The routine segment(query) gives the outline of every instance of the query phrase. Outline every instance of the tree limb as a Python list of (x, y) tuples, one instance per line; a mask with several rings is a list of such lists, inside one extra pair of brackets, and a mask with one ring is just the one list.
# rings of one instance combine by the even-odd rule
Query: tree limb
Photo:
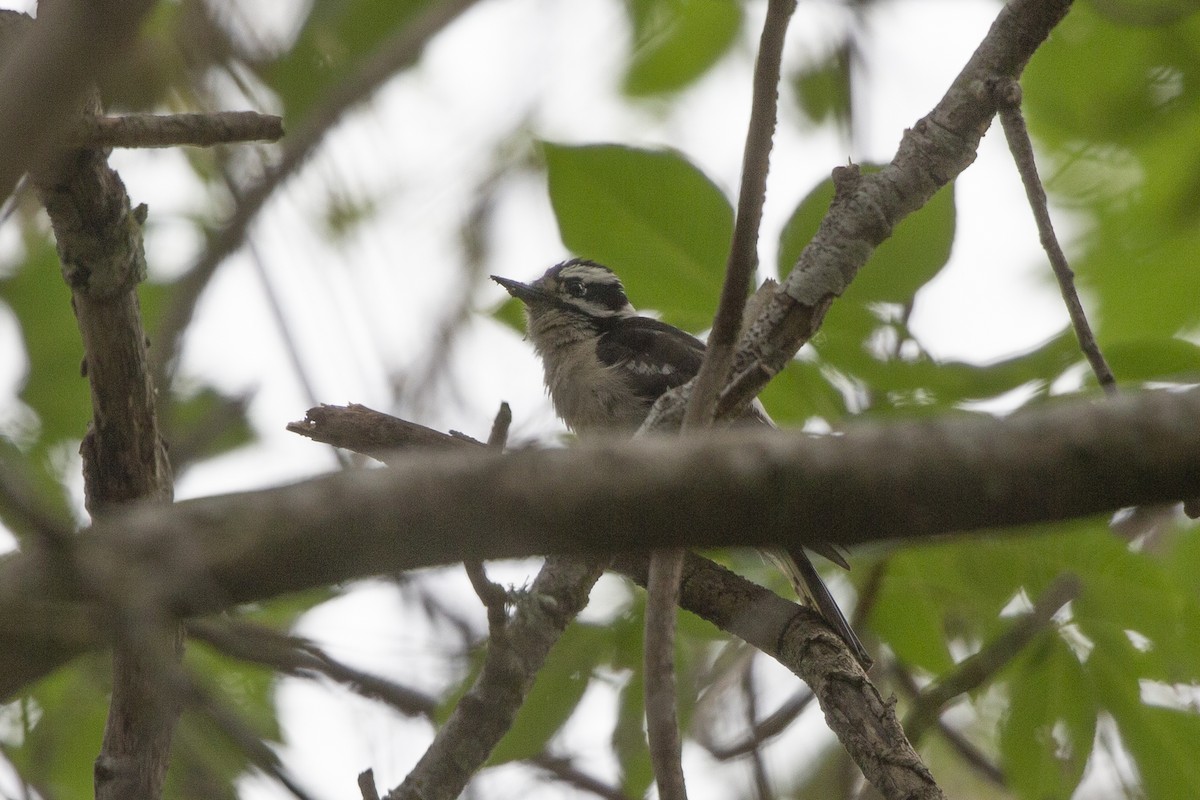
[[(718, 431), (702, 438), (598, 442), (566, 450), (524, 451), (507, 455), (455, 451), (397, 459), (393, 468), (331, 475), (284, 487), (131, 509), (120, 517), (98, 521), (90, 535), (77, 538), (77, 560), (110, 581), (126, 581), (160, 593), (176, 610), (199, 613), (365, 576), (477, 558), (502, 558), (552, 552), (618, 551), (662, 546), (801, 545), (810, 540), (848, 545), (1069, 519), (1200, 494), (1200, 391), (1130, 393), (1098, 405), (1085, 399), (1022, 412), (1001, 420), (984, 417), (854, 426), (843, 435), (818, 438), (784, 431)], [(30, 551), (0, 560), (0, 619), (11, 605), (27, 598), (80, 600), (87, 591), (58, 575), (44, 553)], [(64, 652), (47, 653), (0, 635), (0, 697), (60, 663)], [(288, 554), (287, 569), (279, 569), (279, 553)]]
[(97, 64), (104, 68), (118, 61), (135, 36), (144, 17), (154, 4), (151, 0), (59, 0), (41, 5), (36, 22), (23, 14), (5, 10), (0, 21), (0, 142), (5, 143), (0, 155), (0, 199), (9, 197), (21, 175), (32, 167), (40, 166), (57, 146), (61, 132), (77, 117), (79, 102), (97, 78)]
[(484, 764), (499, 740), (509, 729), (550, 649), (585, 604), (592, 586), (602, 573), (607, 561), (604, 557), (548, 557), (527, 595), (519, 600), (503, 637), (491, 639), (482, 671), (474, 686), (463, 697), (426, 752), (401, 785), (386, 794), (385, 800), (453, 800), (461, 795), (468, 781)]
[[(862, 176), (854, 165), (834, 169), (835, 197), (813, 240), (803, 250), (795, 266), (747, 329), (734, 358), (732, 377), (718, 400), (716, 416), (736, 416), (816, 332), (833, 300), (841, 294), (878, 246), (904, 217), (926, 204), (932, 196), (973, 162), (979, 142), (998, 109), (987, 87), (997, 80), (1018, 78), (1028, 60), (1069, 9), (1072, 0), (1015, 0), (1005, 5), (982, 42), (936, 107), (905, 133), (895, 158), (879, 172)], [(686, 392), (663, 397), (652, 412), (651, 424), (660, 425), (683, 419)]]
[(116, 116), (98, 116), (86, 118), (67, 132), (69, 146), (100, 148), (151, 148), (185, 146), (205, 147), (220, 144), (253, 141), (275, 141), (283, 136), (282, 117), (250, 111), (177, 114), (127, 114)]
[[(109, 167), (105, 150), (87, 148), (55, 150), (33, 165), (29, 175), (51, 220), (62, 268), (81, 335), (93, 414), (81, 446), (85, 501), (94, 521), (110, 516), (119, 508), (134, 501), (169, 503), (173, 493), (172, 473), (158, 426), (156, 396), (147, 368), (146, 341), (136, 289), (146, 272), (141, 226), (145, 218), (144, 206), (133, 210), (121, 178)], [(115, 614), (115, 641), (112, 694), (101, 751), (94, 765), (96, 799), (154, 800), (161, 796), (180, 700), (163, 677), (163, 666), (174, 663), (182, 656), (182, 631), (156, 595), (121, 580), (112, 582), (88, 573), (85, 565), (68, 561), (83, 587)], [(76, 114), (86, 116), (98, 108), (98, 100), (90, 94)], [(71, 556), (70, 545), (54, 543), (47, 551)], [(25, 41), (36, 36), (37, 25)]]

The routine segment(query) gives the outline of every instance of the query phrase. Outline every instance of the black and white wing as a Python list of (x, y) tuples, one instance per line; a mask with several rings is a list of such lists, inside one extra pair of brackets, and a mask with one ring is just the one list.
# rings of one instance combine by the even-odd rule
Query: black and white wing
[(693, 336), (675, 327), (648, 317), (625, 317), (603, 331), (596, 345), (596, 357), (605, 365), (621, 369), (634, 393), (645, 402), (647, 409), (663, 393), (686, 382), (696, 375), (701, 365), (705, 349), (704, 344)]

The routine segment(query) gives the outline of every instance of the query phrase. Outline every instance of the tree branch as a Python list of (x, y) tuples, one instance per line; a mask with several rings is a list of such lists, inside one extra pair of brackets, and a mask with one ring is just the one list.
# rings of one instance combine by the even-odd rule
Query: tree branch
[(97, 64), (103, 69), (117, 62), (135, 36), (142, 20), (154, 4), (151, 0), (58, 0), (42, 5), (36, 22), (23, 14), (5, 10), (0, 19), (0, 142), (5, 143), (0, 156), (0, 199), (9, 197), (21, 175), (32, 167), (40, 166), (58, 145), (60, 133), (78, 116), (79, 103), (97, 78)]
[[(135, 501), (170, 502), (173, 491), (171, 469), (158, 428), (156, 398), (147, 367), (146, 342), (136, 288), (147, 272), (141, 230), (146, 208), (133, 209), (120, 177), (109, 167), (105, 151), (97, 149), (54, 150), (31, 168), (30, 177), (51, 220), (62, 268), (80, 330), (92, 403), (92, 419), (81, 446), (85, 501), (95, 521), (112, 515), (116, 509)], [(163, 666), (176, 663), (182, 654), (182, 631), (155, 594), (92, 574), (76, 561), (81, 584), (115, 613), (115, 642), (112, 695), (101, 751), (94, 765), (95, 792), (98, 800), (113, 798), (153, 800), (161, 795), (180, 701), (162, 675)], [(81, 110), (84, 116), (98, 108), (98, 100), (90, 95)]]
[(681, 762), (682, 745), (676, 708), (677, 692), (675, 677), (675, 617), (685, 551), (677, 548), (655, 550), (651, 553), (646, 584), (647, 596), (643, 643), (644, 703), (650, 759), (659, 796), (663, 800), (687, 800), (686, 784)]
[(1074, 576), (1061, 576), (1048, 587), (1028, 614), (1023, 615), (1002, 633), (933, 684), (918, 694), (904, 724), (910, 740), (916, 743), (920, 741), (926, 730), (938, 720), (942, 710), (951, 700), (982, 685), (1007, 664), (1039, 633), (1047, 628), (1058, 611), (1080, 593), (1080, 581)]
[(736, 220), (720, 300), (701, 367), (696, 377), (683, 421), (683, 427), (707, 427), (712, 421), (718, 392), (727, 380), (736, 342), (742, 327), (742, 317), (751, 280), (758, 263), (757, 246), (765, 196), (770, 154), (777, 120), (777, 103), (783, 47), (789, 22), (796, 5), (796, 0), (770, 0), (760, 40), (753, 83), (753, 101), (744, 152)]
[(489, 650), (477, 682), (463, 697), (424, 755), (399, 787), (389, 792), (384, 800), (452, 800), (460, 796), (468, 781), (484, 764), (497, 743), (508, 730), (553, 644), (586, 603), (591, 587), (602, 573), (608, 559), (596, 557), (549, 557), (527, 594), (518, 601), (503, 637), (490, 639)]
[(283, 136), (282, 118), (251, 111), (178, 114), (128, 114), (117, 116), (98, 116), (87, 118), (68, 131), (68, 145), (76, 147), (109, 148), (154, 148), (184, 146), (206, 147), (221, 144), (254, 141), (276, 141)]
[[(819, 702), (828, 724), (868, 780), (885, 797), (932, 800), (943, 798), (940, 790), (906, 738), (890, 703), (883, 700), (838, 636), (824, 624), (816, 610), (793, 604), (709, 561), (688, 552), (681, 587), (680, 605), (771, 656), (809, 685)], [(634, 554), (623, 554), (614, 559), (613, 567), (644, 587), (646, 580), (646, 558)]]
[[(895, 158), (879, 172), (862, 176), (854, 165), (833, 170), (835, 197), (813, 240), (803, 250), (794, 268), (750, 325), (735, 354), (731, 381), (721, 393), (715, 415), (736, 416), (817, 331), (830, 305), (843, 291), (879, 245), (902, 219), (925, 204), (934, 194), (973, 162), (979, 142), (998, 109), (986, 86), (999, 79), (1018, 79), (1028, 60), (1069, 9), (1072, 0), (1015, 0), (1005, 5), (982, 42), (936, 107), (905, 133)], [(679, 395), (661, 398), (652, 413), (659, 425), (681, 420), (685, 409)]]
[[(854, 426), (843, 435), (817, 438), (789, 431), (718, 431), (704, 437), (590, 443), (566, 450), (526, 451), (502, 455), (461, 449), (393, 460), (395, 467), (331, 475), (284, 487), (187, 501), (162, 508), (138, 506), (116, 518), (98, 520), (91, 535), (76, 538), (76, 561), (105, 581), (157, 592), (180, 612), (200, 613), (356, 578), (476, 558), (502, 558), (544, 553), (613, 552), (667, 546), (794, 545), (823, 540), (846, 545), (1062, 520), (1200, 495), (1200, 391), (1129, 393), (1104, 403), (1066, 402), (997, 419), (985, 417)], [(80, 599), (87, 589), (63, 580), (45, 553), (23, 552), (0, 561), (0, 619), (23, 598)], [(0, 635), (0, 697), (61, 660)], [(289, 554), (288, 570), (278, 569), (278, 553)]]
[(1040, 241), (1056, 278), (1073, 328), (1081, 349), (1101, 387), (1110, 394), (1117, 391), (1116, 380), (1097, 343), (1074, 283), (1074, 274), (1057, 239), (1047, 205), (1047, 198), (1037, 170), (1032, 144), (1020, 108), (1021, 92), (1020, 85), (1014, 80), (996, 81), (991, 87), (991, 93), (998, 108), (1002, 127), (1022, 181), (1039, 234)]
[[(77, 559), (116, 581), (126, 564), (163, 591), (174, 606), (201, 612), (363, 576), (477, 558), (681, 546), (837, 543), (845, 545), (1061, 520), (1200, 494), (1200, 391), (1130, 393), (1103, 403), (1065, 402), (999, 419), (984, 417), (853, 426), (841, 436), (815, 437), (788, 431), (720, 430), (705, 437), (588, 443), (568, 450), (522, 451), (506, 455), (454, 451), (393, 460), (394, 468), (329, 475), (285, 487), (184, 501), (164, 509), (141, 505), (118, 517), (97, 520), (93, 535), (79, 538)], [(46, 592), (46, 566), (35, 553), (21, 553), (0, 564), (0, 605), (30, 590)], [(289, 570), (275, 568), (280, 551), (290, 553)]]
[(323, 676), (342, 684), (363, 696), (384, 702), (406, 715), (432, 718), (437, 706), (437, 700), (430, 696), (380, 677), (348, 666), (332, 658), (322, 649), (306, 639), (281, 633), (270, 628), (241, 621), (201, 619), (189, 621), (185, 626), (189, 637), (205, 642), (228, 656), (269, 667), (286, 675), (310, 678)]

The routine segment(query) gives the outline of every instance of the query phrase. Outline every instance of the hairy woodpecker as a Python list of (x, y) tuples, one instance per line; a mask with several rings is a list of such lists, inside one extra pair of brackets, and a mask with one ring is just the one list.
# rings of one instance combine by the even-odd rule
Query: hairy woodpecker
[[(638, 315), (628, 300), (620, 279), (607, 267), (585, 259), (571, 259), (550, 268), (540, 279), (528, 284), (497, 276), (491, 277), (526, 306), (529, 336), (544, 365), (545, 383), (557, 413), (571, 429), (580, 434), (615, 430), (636, 431), (658, 397), (670, 389), (685, 383), (697, 374), (704, 356), (705, 344), (686, 332), (655, 319)], [(873, 663), (806, 554), (798, 548), (787, 550), (773, 548), (762, 551), (788, 575), (799, 596), (816, 608), (847, 644), (865, 670)], [(847, 569), (845, 558), (830, 544), (811, 548)], [(746, 421), (772, 424), (760, 406), (747, 411)]]

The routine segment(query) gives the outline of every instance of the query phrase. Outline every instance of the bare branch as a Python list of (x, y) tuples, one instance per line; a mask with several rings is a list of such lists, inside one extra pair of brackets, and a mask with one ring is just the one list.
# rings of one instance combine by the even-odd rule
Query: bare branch
[(1031, 612), (1021, 617), (1000, 635), (918, 695), (903, 725), (911, 741), (918, 744), (928, 727), (936, 721), (945, 705), (958, 696), (981, 686), (1015, 658), (1036, 635), (1047, 628), (1059, 609), (1079, 594), (1081, 587), (1078, 579), (1073, 576), (1061, 576), (1049, 586), (1038, 600)]
[(459, 796), (472, 776), (482, 766), (502, 736), (508, 731), (549, 651), (567, 625), (586, 604), (589, 592), (608, 560), (600, 557), (548, 557), (527, 595), (518, 601), (504, 637), (492, 639), (478, 682), (462, 698), (432, 744), (400, 786), (389, 792), (384, 800), (453, 800)]
[(185, 146), (206, 147), (221, 144), (255, 141), (276, 141), (283, 136), (282, 118), (251, 111), (177, 114), (128, 114), (117, 116), (97, 116), (84, 119), (68, 133), (68, 144), (75, 147), (114, 148), (155, 148)]
[(507, 402), (502, 402), (494, 419), (487, 443), (489, 448), (503, 450), (507, 443), (509, 431), (512, 420), (512, 413), (511, 408)]
[[(942, 793), (904, 735), (891, 703), (883, 700), (837, 634), (827, 627), (816, 610), (791, 603), (709, 561), (690, 553), (686, 556), (679, 604), (779, 661), (811, 687), (825, 714), (826, 721), (870, 783), (886, 798), (940, 800)], [(613, 567), (644, 586), (647, 578), (646, 558), (635, 554), (623, 554), (614, 559)]]
[(284, 674), (309, 678), (323, 676), (349, 687), (361, 695), (384, 702), (406, 715), (431, 718), (437, 706), (437, 700), (425, 694), (377, 676), (350, 667), (334, 659), (312, 642), (299, 637), (282, 634), (269, 628), (240, 621), (192, 620), (185, 625), (189, 637), (207, 643), (229, 656), (270, 667)]
[(494, 640), (505, 635), (505, 628), (507, 621), (507, 606), (509, 602), (509, 595), (503, 587), (488, 578), (482, 560), (466, 559), (464, 563), (466, 573), (477, 595), (487, 610), (487, 614), (490, 637)]
[(650, 557), (644, 637), (644, 702), (650, 758), (661, 800), (686, 800), (687, 794), (681, 761), (682, 747), (676, 708), (675, 655), (675, 619), (684, 552), (681, 548), (653, 550)]
[[(777, 795), (773, 790), (760, 747), (761, 741), (757, 736), (752, 736), (749, 740), (751, 744), (748, 751), (758, 800), (770, 800)], [(753, 660), (752, 658), (745, 663), (742, 674), (741, 688), (745, 710), (747, 726), (751, 731), (757, 731), (759, 722), (757, 704), (758, 690), (754, 679)], [(813, 696), (810, 692), (806, 692), (810, 700)]]
[(352, 450), (388, 463), (400, 456), (400, 450), (435, 448), (440, 449), (464, 447), (481, 444), (462, 437), (455, 437), (379, 412), (358, 404), (343, 407), (324, 405), (307, 410), (305, 421), (288, 423), (287, 430), (323, 443)]
[[(1200, 495), (1200, 391), (1127, 393), (1104, 403), (1066, 402), (997, 419), (984, 417), (854, 426), (842, 436), (817, 438), (786, 431), (716, 431), (707, 436), (587, 443), (576, 448), (496, 454), (454, 443), (451, 451), (392, 459), (393, 468), (344, 473), (250, 493), (185, 501), (166, 508), (140, 507), (96, 523), (91, 535), (78, 537), (77, 561), (110, 583), (135, 582), (145, 591), (159, 591), (172, 608), (197, 614), (355, 578), (464, 560), (669, 546), (796, 545), (825, 540), (846, 545), (1068, 519)], [(28, 551), (0, 561), (0, 613), (23, 597), (78, 599), (86, 589), (59, 581), (45, 555)], [(0, 697), (56, 663), (62, 656), (44, 655), (0, 635)], [(276, 569), (279, 552), (289, 552), (289, 570)], [(590, 511), (603, 507), (603, 521)]]
[[(96, 520), (133, 501), (170, 502), (173, 492), (172, 473), (158, 426), (156, 396), (147, 368), (146, 341), (136, 289), (146, 272), (141, 226), (145, 219), (145, 206), (133, 209), (121, 179), (108, 165), (106, 152), (98, 149), (55, 149), (41, 155), (29, 174), (51, 221), (62, 268), (80, 330), (93, 413), (82, 447), (85, 503)], [(161, 795), (179, 708), (177, 695), (165, 689), (160, 672), (182, 656), (182, 631), (151, 591), (133, 591), (125, 581), (103, 579), (76, 563), (82, 585), (114, 611), (116, 638), (111, 699), (101, 751), (95, 762), (94, 779), (97, 800), (129, 797), (153, 800)], [(50, 12), (23, 37), (22, 47), (50, 28), (60, 36), (70, 36), (68, 25), (85, 24), (88, 15), (70, 2), (49, 4)], [(80, 106), (71, 110), (76, 118), (95, 112), (99, 101), (89, 92)], [(103, 35), (104, 27), (86, 32), (88, 38)], [(81, 41), (78, 47), (95, 50)]]
[(117, 63), (134, 38), (143, 18), (154, 4), (151, 0), (59, 0), (42, 5), (37, 21), (16, 12), (4, 11), (0, 20), (0, 142), (5, 142), (0, 157), (0, 199), (9, 197), (21, 175), (32, 167), (44, 166), (44, 159), (54, 151), (61, 132), (77, 117), (81, 100), (98, 76), (96, 71)]
[(1020, 85), (1014, 80), (996, 81), (992, 88), (993, 99), (999, 110), (999, 114), (1009, 147), (1022, 180), (1039, 233), (1040, 239), (1056, 278), (1074, 330), (1082, 350), (1100, 386), (1110, 395), (1117, 391), (1116, 380), (1096, 341), (1074, 283), (1074, 274), (1057, 239), (1047, 205), (1047, 198), (1038, 173), (1031, 141), (1020, 109), (1021, 95)]
[(589, 792), (605, 800), (634, 800), (617, 788), (609, 785), (584, 772), (571, 763), (568, 759), (555, 757), (545, 752), (529, 760), (529, 762), (553, 776), (557, 779), (578, 789)]
[[(998, 78), (1017, 78), (1032, 54), (1069, 9), (1071, 0), (1015, 0), (1004, 7), (984, 40), (937, 106), (906, 133), (892, 162), (879, 172), (864, 176), (851, 166), (834, 169), (835, 198), (814, 239), (804, 249), (794, 269), (751, 325), (734, 358), (733, 377), (718, 401), (716, 416), (736, 415), (817, 331), (832, 301), (841, 294), (863, 264), (903, 218), (921, 206), (972, 162), (980, 139), (997, 111), (985, 87)], [(683, 403), (666, 398), (653, 412), (665, 422), (683, 417)]]
[(717, 394), (727, 380), (742, 322), (743, 308), (758, 261), (757, 245), (765, 196), (770, 154), (777, 118), (777, 103), (783, 47), (789, 22), (796, 5), (796, 0), (770, 0), (760, 40), (753, 84), (753, 101), (744, 152), (737, 214), (720, 301), (702, 365), (696, 377), (682, 427), (707, 427), (712, 421)]
[(380, 800), (377, 788), (374, 779), (373, 770), (368, 769), (359, 774), (357, 781), (361, 794), (363, 800)]
[[(1003, 772), (994, 762), (960, 732), (952, 727), (941, 717), (937, 717), (935, 723), (938, 733), (959, 756), (984, 779), (1002, 788), (1008, 786)], [(900, 664), (894, 664), (890, 674), (898, 687), (910, 698), (915, 698), (919, 693), (919, 688), (911, 673)]]
[(748, 736), (743, 740), (727, 745), (720, 745), (711, 742), (705, 745), (705, 749), (717, 760), (725, 761), (752, 753), (764, 743), (786, 730), (816, 697), (810, 689), (804, 688), (791, 697), (775, 711), (762, 720), (754, 723)]

